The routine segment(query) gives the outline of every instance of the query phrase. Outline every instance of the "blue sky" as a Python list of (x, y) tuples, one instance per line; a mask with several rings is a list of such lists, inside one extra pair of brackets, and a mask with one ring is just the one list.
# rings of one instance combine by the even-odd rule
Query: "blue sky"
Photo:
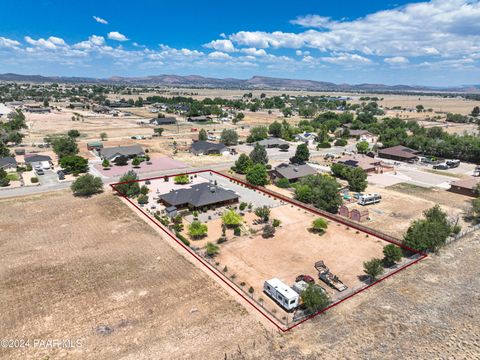
[(2, 10), (0, 14), (0, 71), (28, 74), (101, 77), (170, 74), (247, 78), (254, 75), (321, 80), (339, 83), (367, 83), (444, 85), (480, 84), (480, 1), (476, 0), (390, 1), (380, 0), (331, 2), (317, 0), (277, 1), (171, 1), (138, 0), (134, 2), (84, 0), (80, 2), (53, 0), (48, 1), (2, 0)]

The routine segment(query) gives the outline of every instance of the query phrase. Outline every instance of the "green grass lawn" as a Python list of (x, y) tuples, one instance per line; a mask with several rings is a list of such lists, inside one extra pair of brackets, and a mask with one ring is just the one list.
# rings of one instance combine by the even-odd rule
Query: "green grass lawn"
[(7, 174), (7, 179), (9, 179), (11, 181), (19, 181), (20, 179), (19, 175), (16, 172), (12, 172)]

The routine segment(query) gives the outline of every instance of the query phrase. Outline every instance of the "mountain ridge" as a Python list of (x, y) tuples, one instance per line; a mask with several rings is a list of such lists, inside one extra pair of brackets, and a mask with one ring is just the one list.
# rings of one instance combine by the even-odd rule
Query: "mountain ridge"
[(390, 91), (395, 92), (404, 91), (408, 92), (427, 91), (474, 92), (480, 92), (480, 85), (465, 85), (454, 87), (417, 86), (397, 84), (399, 85), (372, 84), (370, 83), (352, 84), (338, 84), (331, 82), (313, 80), (280, 78), (255, 75), (248, 79), (206, 77), (198, 75), (184, 75), (167, 74), (133, 77), (114, 76), (107, 78), (75, 77), (28, 75), (10, 73), (0, 74), (0, 81), (9, 82), (7, 81), (25, 82), (48, 83), (58, 82), (65, 83), (81, 83), (114, 84), (175, 87), (190, 87), (213, 88), (240, 89), (260, 89), (299, 90), (322, 91)]

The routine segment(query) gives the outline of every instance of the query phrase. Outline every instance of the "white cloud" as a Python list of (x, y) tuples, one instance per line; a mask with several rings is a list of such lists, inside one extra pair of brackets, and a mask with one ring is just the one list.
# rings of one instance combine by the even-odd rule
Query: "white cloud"
[(109, 39), (117, 41), (125, 41), (129, 40), (126, 36), (116, 31), (111, 31), (113, 32), (109, 32), (107, 36)]
[(372, 64), (371, 60), (367, 58), (357, 54), (343, 53), (336, 53), (332, 56), (318, 58), (322, 61), (333, 64), (342, 65), (359, 65)]
[(220, 39), (222, 40), (217, 40), (211, 41), (211, 42), (204, 45), (205, 47), (214, 49), (218, 51), (227, 52), (234, 52), (235, 48), (231, 40), (225, 39)]
[(248, 48), (243, 48), (245, 49), (241, 49), (240, 51), (248, 55), (259, 56), (266, 56), (267, 54), (265, 50), (264, 49)]
[(331, 26), (331, 25), (335, 23), (328, 17), (321, 16), (317, 15), (307, 15), (302, 17), (298, 17), (294, 20), (291, 20), (290, 23), (295, 25), (299, 25), (303, 27), (312, 28), (327, 28)]
[(108, 24), (108, 21), (102, 18), (95, 16), (93, 16), (93, 19), (97, 22), (103, 24)]
[(409, 63), (409, 59), (405, 57), (401, 56), (395, 56), (397, 57), (393, 57), (385, 58), (384, 61), (385, 62), (391, 65), (404, 65)]
[(390, 10), (381, 11), (350, 21), (341, 21), (333, 22), (324, 17), (311, 15), (293, 20), (294, 23), (305, 26), (320, 26), (326, 28), (322, 31), (310, 29), (301, 33), (249, 31), (241, 31), (230, 35), (229, 39), (241, 46), (264, 48), (290, 48), (295, 49), (314, 48), (324, 52), (357, 52), (366, 55), (372, 55), (393, 57), (398, 56), (437, 56), (448, 57), (461, 56), (480, 51), (480, 0), (433, 0), (429, 2), (413, 3)]
[(233, 58), (228, 54), (223, 52), (217, 51), (215, 51), (208, 54), (208, 56), (209, 58), (217, 60), (227, 60)]
[(29, 36), (25, 36), (25, 40), (27, 43), (36, 47), (40, 47), (53, 50), (58, 48), (59, 47), (67, 46), (64, 40), (58, 37), (51, 36), (48, 39), (40, 38), (36, 40), (32, 38)]
[(18, 47), (22, 44), (19, 42), (18, 41), (3, 37), (0, 37), (0, 47), (8, 48), (12, 48), (13, 49)]

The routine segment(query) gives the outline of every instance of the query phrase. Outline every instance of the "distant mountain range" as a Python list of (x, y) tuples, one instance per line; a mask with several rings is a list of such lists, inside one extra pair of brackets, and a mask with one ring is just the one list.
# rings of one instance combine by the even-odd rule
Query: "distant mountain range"
[(294, 90), (329, 91), (402, 92), (433, 92), (440, 91), (445, 92), (480, 93), (480, 85), (468, 85), (456, 87), (439, 87), (396, 85), (372, 84), (337, 84), (330, 82), (257, 76), (247, 79), (225, 78), (223, 79), (206, 77), (195, 75), (184, 76), (174, 75), (163, 75), (139, 77), (121, 77), (99, 78), (77, 77), (47, 77), (39, 75), (24, 75), (10, 73), (0, 74), (0, 81), (8, 82), (65, 83), (86, 83), (109, 84), (125, 84), (151, 86), (174, 87), (213, 88), (238, 89), (265, 89)]

